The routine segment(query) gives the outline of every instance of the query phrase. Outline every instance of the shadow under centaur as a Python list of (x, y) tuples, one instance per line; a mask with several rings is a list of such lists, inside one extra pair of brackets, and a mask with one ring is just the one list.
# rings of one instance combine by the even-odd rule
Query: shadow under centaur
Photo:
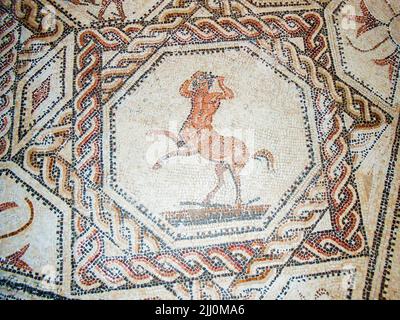
[[(191, 109), (178, 134), (165, 130), (153, 130), (148, 132), (149, 135), (163, 135), (175, 142), (177, 149), (161, 157), (153, 166), (153, 170), (159, 170), (168, 159), (180, 156), (186, 157), (198, 154), (203, 158), (215, 164), (215, 171), (217, 179), (216, 185), (199, 205), (205, 207), (204, 212), (195, 211), (202, 216), (210, 213), (210, 209), (218, 215), (230, 214), (239, 215), (244, 211), (257, 212), (266, 211), (270, 206), (251, 206), (242, 203), (241, 190), (241, 172), (252, 156), (256, 160), (265, 161), (269, 170), (274, 169), (275, 163), (274, 157), (271, 152), (266, 149), (262, 149), (251, 155), (245, 143), (239, 139), (232, 136), (225, 136), (218, 133), (213, 126), (213, 118), (220, 106), (222, 100), (233, 99), (235, 96), (233, 91), (225, 85), (223, 76), (216, 76), (209, 72), (197, 71), (181, 85), (180, 92), (182, 96), (191, 100)], [(226, 170), (230, 172), (235, 186), (236, 194), (235, 207), (210, 205), (212, 200), (225, 183), (224, 174)], [(189, 214), (188, 209), (175, 214)], [(213, 84), (217, 84), (217, 90), (212, 92)]]

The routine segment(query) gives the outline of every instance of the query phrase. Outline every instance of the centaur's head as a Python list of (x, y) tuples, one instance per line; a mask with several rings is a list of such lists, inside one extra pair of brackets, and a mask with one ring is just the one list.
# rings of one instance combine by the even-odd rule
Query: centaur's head
[(210, 72), (196, 72), (198, 73), (194, 74), (194, 79), (192, 83), (192, 87), (194, 91), (202, 90), (206, 91), (210, 90), (213, 85), (214, 82), (217, 77)]

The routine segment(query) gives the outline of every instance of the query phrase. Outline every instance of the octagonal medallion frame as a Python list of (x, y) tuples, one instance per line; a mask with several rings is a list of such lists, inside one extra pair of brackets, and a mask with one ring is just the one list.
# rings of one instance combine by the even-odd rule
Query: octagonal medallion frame
[[(128, 79), (135, 79), (144, 65), (153, 63), (158, 51), (168, 46), (196, 45), (218, 43), (223, 46), (234, 41), (245, 41), (246, 46), (255, 46), (271, 57), (280, 68), (286, 68), (310, 85), (321, 153), (322, 166), (316, 167), (307, 182), (303, 193), (297, 193), (281, 220), (268, 226), (272, 232), (234, 242), (215, 244), (205, 241), (195, 247), (176, 247), (170, 246), (174, 239), (170, 237), (151, 220), (145, 218), (140, 206), (132, 207), (132, 203), (101, 182), (110, 174), (98, 170), (98, 158), (103, 164), (103, 153), (78, 153), (75, 161), (85, 178), (76, 179), (78, 188), (86, 188), (86, 198), (76, 198), (76, 209), (83, 213), (89, 206), (91, 218), (80, 218), (73, 221), (75, 285), (79, 292), (99, 292), (106, 288), (116, 288), (121, 289), (151, 287), (168, 283), (172, 285), (205, 278), (228, 277), (230, 283), (229, 290), (231, 296), (240, 296), (240, 286), (254, 280), (254, 290), (258, 284), (266, 288), (288, 263), (308, 263), (319, 260), (339, 259), (362, 256), (368, 252), (357, 193), (351, 169), (351, 161), (347, 135), (339, 107), (343, 102), (338, 97), (343, 93), (337, 92), (329, 71), (329, 57), (320, 44), (327, 40), (314, 25), (322, 23), (321, 17), (316, 11), (305, 15), (295, 21), (289, 16), (268, 18), (277, 20), (290, 38), (298, 36), (299, 32), (292, 24), (297, 24), (309, 41), (303, 44), (311, 50), (305, 52), (274, 29), (269, 29), (261, 19), (232, 21), (210, 18), (208, 22), (229, 29), (226, 24), (251, 23), (250, 30), (238, 28), (232, 36), (232, 29), (224, 33), (217, 29), (207, 30), (215, 33), (214, 38), (193, 26), (202, 19), (191, 21), (171, 34), (168, 41), (154, 49), (154, 42), (149, 41), (151, 53), (143, 63), (136, 64)], [(139, 237), (149, 234), (160, 243), (156, 251), (121, 251), (119, 242), (132, 220), (140, 232)], [(118, 90), (109, 95), (106, 103), (108, 107), (117, 103), (122, 91), (129, 89), (124, 73), (111, 77), (112, 71), (110, 67), (107, 76), (108, 82), (118, 84)], [(80, 132), (77, 147), (95, 150), (110, 148), (109, 140), (103, 142), (103, 128), (88, 142)], [(146, 50), (141, 42), (136, 40), (121, 53), (121, 69), (129, 67), (128, 55)], [(311, 232), (325, 214), (329, 214), (333, 226), (328, 230)], [(88, 87), (89, 95), (78, 101), (81, 108), (94, 99), (92, 87)], [(91, 77), (98, 77), (94, 68), (90, 76), (83, 67), (82, 73), (89, 83)], [(106, 202), (113, 204), (115, 211), (106, 213), (102, 207)], [(83, 113), (76, 121), (80, 129), (87, 121)], [(313, 22), (304, 30), (304, 20)], [(92, 247), (91, 251), (81, 251), (81, 247)], [(163, 33), (157, 27), (156, 37)], [(109, 250), (116, 245), (115, 252)]]

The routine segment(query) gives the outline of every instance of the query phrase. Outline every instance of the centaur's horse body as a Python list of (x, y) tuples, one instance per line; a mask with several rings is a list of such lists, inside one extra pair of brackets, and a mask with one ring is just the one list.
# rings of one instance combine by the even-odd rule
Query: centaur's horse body
[[(215, 163), (215, 170), (217, 177), (217, 184), (214, 189), (209, 192), (204, 201), (204, 203), (208, 204), (224, 184), (224, 174), (228, 169), (231, 173), (236, 187), (236, 203), (239, 207), (242, 203), (241, 194), (241, 186), (240, 173), (249, 160), (250, 156), (248, 149), (244, 142), (234, 137), (220, 135), (213, 127), (213, 118), (220, 106), (221, 100), (234, 98), (234, 94), (232, 90), (225, 86), (223, 77), (218, 77), (199, 71), (183, 83), (180, 89), (180, 94), (185, 97), (191, 99), (192, 105), (191, 111), (177, 136), (171, 132), (162, 130), (158, 131), (151, 131), (152, 134), (164, 135), (175, 141), (178, 147), (176, 151), (171, 152), (159, 159), (153, 167), (153, 169), (159, 169), (166, 160), (172, 157), (181, 156), (189, 156), (197, 154), (206, 159)], [(264, 159), (268, 162), (268, 166), (272, 168), (274, 161), (272, 154), (268, 151), (264, 149), (255, 153), (254, 159)], [(211, 87), (216, 80), (221, 91), (210, 92)]]

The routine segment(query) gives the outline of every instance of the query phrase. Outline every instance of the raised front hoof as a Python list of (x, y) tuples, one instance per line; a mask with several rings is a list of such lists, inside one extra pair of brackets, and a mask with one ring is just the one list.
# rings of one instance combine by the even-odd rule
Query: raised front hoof
[(158, 170), (162, 167), (161, 164), (157, 163), (153, 165), (152, 169), (154, 170)]

